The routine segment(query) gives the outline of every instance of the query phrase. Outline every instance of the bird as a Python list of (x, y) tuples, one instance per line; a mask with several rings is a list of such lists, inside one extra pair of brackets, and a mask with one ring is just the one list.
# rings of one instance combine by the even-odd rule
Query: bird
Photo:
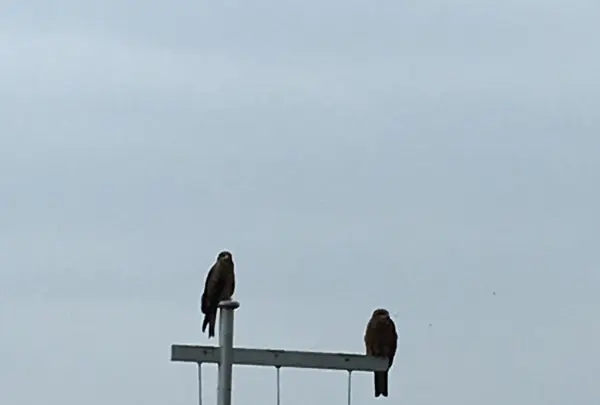
[(381, 395), (388, 397), (388, 375), (396, 353), (398, 336), (395, 324), (391, 318), (388, 310), (381, 308), (374, 310), (370, 319), (367, 325), (364, 337), (364, 341), (366, 348), (366, 354), (371, 356), (385, 358), (388, 360), (388, 367), (386, 371), (378, 371), (374, 373), (374, 380), (375, 398)]
[(206, 330), (207, 326), (209, 327), (208, 334), (210, 339), (215, 336), (215, 326), (218, 306), (220, 302), (231, 298), (235, 290), (235, 279), (234, 264), (232, 254), (228, 251), (221, 251), (218, 255), (216, 261), (210, 269), (206, 277), (204, 290), (201, 299), (201, 310), (204, 315), (202, 330), (203, 334)]

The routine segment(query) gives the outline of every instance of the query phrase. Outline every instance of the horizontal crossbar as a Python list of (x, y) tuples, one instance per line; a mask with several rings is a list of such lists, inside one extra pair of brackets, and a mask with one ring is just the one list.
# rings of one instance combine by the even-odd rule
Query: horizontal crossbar
[[(233, 348), (233, 364), (242, 365), (299, 368), (323, 369), (355, 371), (385, 371), (388, 367), (388, 360), (369, 356), (356, 354), (298, 351), (241, 348)], [(171, 361), (178, 362), (213, 363), (218, 363), (220, 358), (220, 348), (213, 346), (171, 345)]]

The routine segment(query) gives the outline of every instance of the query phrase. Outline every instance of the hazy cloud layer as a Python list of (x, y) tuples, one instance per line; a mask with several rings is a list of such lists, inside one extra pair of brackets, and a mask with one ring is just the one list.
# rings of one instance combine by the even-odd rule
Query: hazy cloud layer
[[(236, 343), (243, 346), (363, 352), (363, 330), (373, 308), (385, 305), (394, 316), (400, 333), (399, 357), (392, 371), (389, 402), (411, 404), (504, 405), (515, 401), (536, 405), (593, 404), (600, 394), (593, 378), (600, 372), (600, 323), (595, 313), (600, 278), (596, 238), (600, 226), (598, 177), (600, 82), (599, 3), (590, 1), (456, 1), (407, 4), (389, 1), (282, 4), (274, 1), (214, 3), (117, 1), (8, 3), (0, 15), (0, 337), (0, 404), (196, 403), (196, 368), (168, 363), (170, 343), (204, 343), (197, 306), (205, 273), (221, 248), (233, 251), (239, 277)], [(345, 374), (284, 369), (282, 405), (345, 403)], [(275, 371), (236, 368), (234, 402), (243, 405), (275, 400)], [(373, 403), (371, 375), (354, 376), (354, 403)], [(216, 371), (206, 368), (205, 404), (214, 404)]]

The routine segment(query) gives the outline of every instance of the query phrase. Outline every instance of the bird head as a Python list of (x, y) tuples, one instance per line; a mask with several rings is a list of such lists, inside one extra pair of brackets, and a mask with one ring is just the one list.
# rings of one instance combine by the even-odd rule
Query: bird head
[(222, 251), (218, 254), (217, 259), (217, 261), (232, 261), (232, 256), (230, 252), (228, 251)]
[(375, 309), (372, 314), (372, 317), (389, 317), (389, 311), (385, 309), (381, 308), (377, 308), (379, 309)]

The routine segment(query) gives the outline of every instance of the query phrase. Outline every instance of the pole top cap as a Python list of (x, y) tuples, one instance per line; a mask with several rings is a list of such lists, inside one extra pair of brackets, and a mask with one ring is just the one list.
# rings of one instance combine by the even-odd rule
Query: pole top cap
[(224, 300), (226, 301), (221, 301), (218, 306), (220, 308), (225, 309), (234, 310), (240, 307), (240, 303), (234, 300)]

